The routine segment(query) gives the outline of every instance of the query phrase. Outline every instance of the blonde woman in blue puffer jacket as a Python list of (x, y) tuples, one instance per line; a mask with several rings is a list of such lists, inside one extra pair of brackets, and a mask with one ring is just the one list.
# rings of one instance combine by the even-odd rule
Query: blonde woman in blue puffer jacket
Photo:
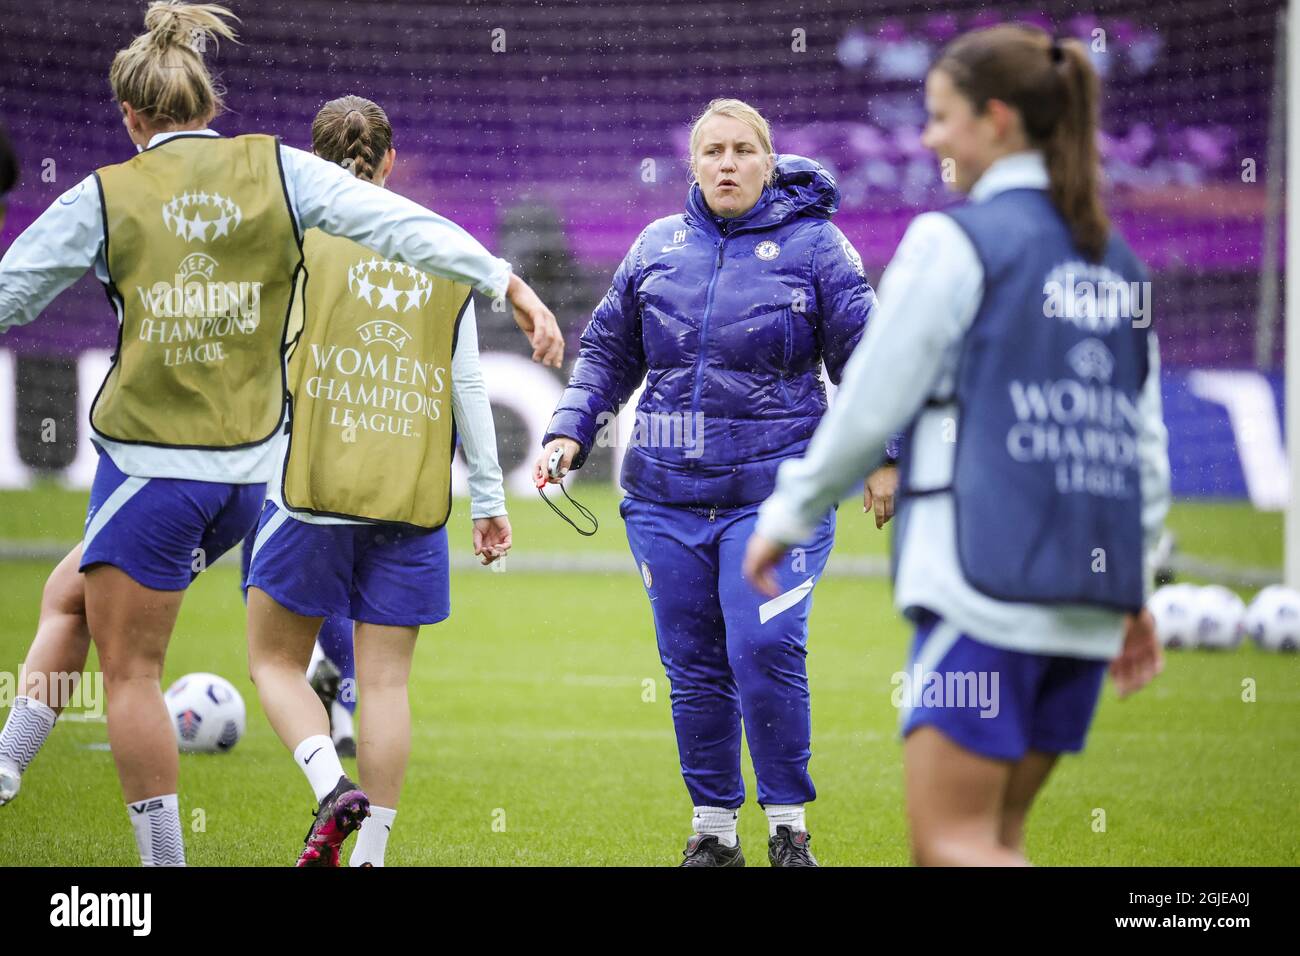
[[(819, 372), (823, 361), (833, 383), (862, 335), (876, 302), (856, 250), (830, 220), (839, 203), (839, 187), (821, 165), (801, 157), (774, 155), (768, 124), (754, 108), (735, 100), (715, 100), (693, 125), (690, 147), (693, 178), (685, 212), (655, 221), (638, 236), (581, 338), (580, 357), (548, 429), (534, 475), (539, 486), (549, 481), (547, 460), (558, 448), (564, 470), (581, 467), (600, 429), (645, 379), (621, 479), (626, 495), (621, 506), (631, 549), (650, 599), (660, 653), (669, 679), (682, 773), (695, 810), (683, 865), (743, 866), (735, 824), (745, 796), (739, 761), (742, 722), (753, 759), (760, 801), (769, 820), (769, 858), (773, 865), (814, 865), (803, 807), (817, 795), (808, 771), (811, 730), (806, 658), (811, 595), (833, 544), (835, 517), (832, 512), (778, 573), (783, 594), (768, 601), (741, 577), (741, 561), (759, 504), (771, 493), (780, 462), (802, 455), (828, 404)], [(866, 502), (882, 525), (891, 513), (895, 469), (887, 465), (867, 479)]]

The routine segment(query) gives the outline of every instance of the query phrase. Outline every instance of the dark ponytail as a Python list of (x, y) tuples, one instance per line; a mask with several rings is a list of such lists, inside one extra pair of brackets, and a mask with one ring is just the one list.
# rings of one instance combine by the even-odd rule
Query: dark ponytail
[(1100, 198), (1100, 165), (1098, 148), (1099, 80), (1082, 43), (1074, 39), (1054, 40), (1042, 29), (1017, 25), (1003, 25), (961, 35), (946, 47), (932, 67), (945, 72), (978, 113), (983, 113), (990, 99), (998, 99), (1019, 112), (1029, 144), (1044, 151), (1053, 203), (1067, 222), (1076, 245), (1093, 261), (1102, 258), (1111, 227)]
[(341, 165), (360, 178), (373, 181), (384, 158), (392, 147), (392, 130), (386, 112), (373, 102), (360, 96), (345, 96), (326, 103), (317, 114), (312, 126), (312, 149), (318, 156)]

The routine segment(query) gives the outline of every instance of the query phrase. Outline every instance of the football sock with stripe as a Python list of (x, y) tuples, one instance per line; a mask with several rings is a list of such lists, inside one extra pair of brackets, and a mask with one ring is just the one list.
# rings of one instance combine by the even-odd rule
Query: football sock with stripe
[(179, 820), (177, 794), (168, 794), (126, 804), (132, 824), (142, 866), (185, 866), (184, 846)]
[(24, 695), (16, 697), (3, 729), (0, 733), (0, 762), (9, 765), (21, 773), (25, 771), (45, 742), (57, 719), (56, 713), (43, 702)]

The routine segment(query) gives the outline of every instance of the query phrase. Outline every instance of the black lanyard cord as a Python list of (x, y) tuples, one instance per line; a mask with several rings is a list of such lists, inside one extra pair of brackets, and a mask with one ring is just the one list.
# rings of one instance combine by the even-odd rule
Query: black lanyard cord
[(568, 523), (580, 534), (584, 536), (593, 536), (597, 531), (599, 526), (596, 518), (592, 512), (569, 495), (562, 482), (558, 482), (561, 490), (567, 500), (589, 521), (593, 524), (592, 530), (588, 531), (581, 528), (567, 515), (558, 508), (545, 493), (543, 487), (538, 487), (538, 492), (542, 499), (558, 516)]

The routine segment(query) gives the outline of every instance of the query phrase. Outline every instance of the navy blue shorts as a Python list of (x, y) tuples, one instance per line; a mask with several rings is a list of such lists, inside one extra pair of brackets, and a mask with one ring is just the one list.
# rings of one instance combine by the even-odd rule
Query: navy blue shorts
[(118, 567), (139, 584), (158, 590), (183, 590), (205, 569), (241, 540), (255, 522), (265, 495), (265, 483), (239, 484), (168, 478), (143, 478), (126, 475), (117, 468), (108, 455), (101, 452), (91, 490), (80, 568), (83, 572), (100, 563)]
[(895, 675), (894, 691), (903, 737), (922, 725), (932, 725), (952, 741), (973, 752), (994, 759), (1017, 761), (1030, 749), (1046, 753), (1082, 751), (1107, 668), (1107, 661), (1023, 652), (996, 647), (961, 633), (934, 614), (925, 613), (918, 624), (905, 675)]
[(391, 626), (414, 626), (437, 623), (450, 616), (449, 554), (445, 527), (428, 533), (372, 524), (320, 525), (298, 521), (268, 500), (260, 518), (246, 586), (259, 588), (288, 610), (307, 617), (338, 616), (356, 621)]

